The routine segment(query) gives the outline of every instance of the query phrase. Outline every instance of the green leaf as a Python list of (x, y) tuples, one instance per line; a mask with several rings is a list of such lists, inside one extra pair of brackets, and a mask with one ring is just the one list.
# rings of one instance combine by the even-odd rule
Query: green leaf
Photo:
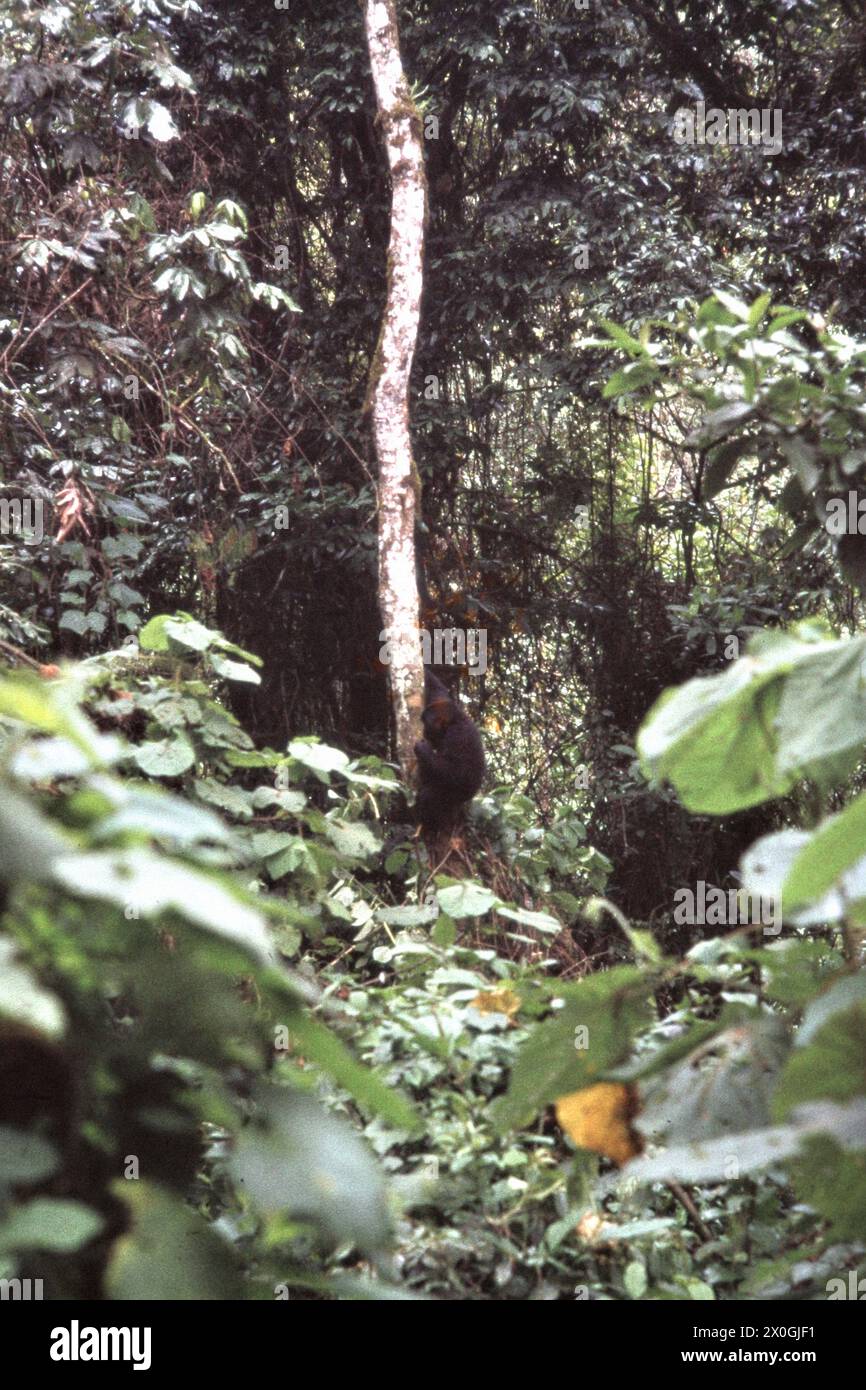
[(264, 1214), (288, 1213), (295, 1218), (313, 1221), (339, 1243), (346, 1243), (368, 1253), (384, 1248), (390, 1240), (390, 1223), (383, 1178), (372, 1154), (349, 1125), (323, 1109), (312, 1097), (296, 1091), (262, 1087), (258, 1094), (259, 1112), (239, 1135), (231, 1162), (231, 1171), (244, 1192)]
[(307, 802), (305, 794), (299, 790), (259, 786), (252, 794), (252, 805), (255, 810), (261, 810), (272, 806), (276, 806), (292, 815), (296, 815), (303, 811)]
[(71, 844), (50, 821), (39, 813), (31, 802), (0, 784), (0, 880), (7, 882), (28, 881), (38, 882), (50, 876), (53, 863), (60, 857), (69, 853)]
[(136, 748), (133, 753), (134, 761), (141, 770), (151, 776), (158, 777), (176, 777), (189, 769), (196, 761), (195, 749), (185, 736), (179, 734), (171, 738), (143, 743)]
[(59, 1156), (48, 1142), (34, 1133), (0, 1125), (0, 1190), (7, 1189), (13, 1185), (30, 1186), (43, 1181), (56, 1171), (60, 1161)]
[(261, 684), (261, 677), (252, 667), (244, 663), (233, 661), (215, 652), (210, 652), (209, 657), (209, 663), (216, 674), (227, 680), (256, 685)]
[(362, 822), (351, 822), (328, 818), (324, 828), (328, 838), (340, 854), (349, 859), (363, 860), (378, 854), (381, 849), (381, 843), (370, 827)]
[(641, 1084), (643, 1105), (635, 1126), (654, 1143), (698, 1142), (747, 1129), (757, 1129), (771, 1122), (770, 1101), (777, 1074), (791, 1046), (787, 1027), (780, 1018), (755, 1011), (749, 1015), (741, 1015), (733, 1025), (712, 1035), (674, 1064)]
[(257, 858), (266, 859), (278, 854), (295, 843), (297, 837), (290, 833), (273, 830), (254, 833), (251, 838), (251, 847)]
[(771, 332), (781, 331), (799, 322), (806, 320), (808, 316), (805, 311), (783, 306), (778, 306), (771, 311)]
[(793, 865), (809, 838), (807, 831), (788, 829), (759, 838), (743, 855), (740, 864), (743, 887), (748, 894), (772, 903), (778, 918), (780, 908), (785, 921), (794, 926), (806, 926), (838, 921), (845, 915), (845, 901), (840, 892), (832, 891), (813, 903), (795, 910), (784, 899), (784, 884)]
[(376, 914), (377, 920), (387, 925), (399, 928), (406, 928), (426, 926), (437, 920), (437, 909), (431, 905), (407, 905), (399, 907), (380, 909)]
[(144, 602), (144, 597), (138, 590), (134, 589), (122, 581), (117, 580), (110, 582), (109, 591), (112, 599), (123, 608), (132, 608)]
[(660, 375), (659, 369), (651, 359), (643, 356), (639, 361), (633, 362), (613, 374), (604, 387), (602, 394), (604, 399), (611, 399), (637, 391), (656, 382)]
[(354, 1097), (361, 1104), (396, 1128), (414, 1132), (419, 1128), (419, 1119), (409, 1102), (391, 1086), (387, 1085), (373, 1072), (356, 1061), (336, 1035), (308, 1015), (299, 1013), (290, 1021), (290, 1031), (299, 1044), (300, 1050)]
[[(810, 1043), (827, 1022), (836, 1015), (866, 1003), (866, 970), (861, 969), (855, 973), (846, 973), (838, 977), (827, 987), (808, 1001), (795, 1041), (796, 1048), (803, 1047)], [(865, 1083), (861, 1090), (866, 1091)]]
[(328, 773), (334, 771), (343, 771), (349, 764), (349, 759), (345, 753), (340, 750), (318, 742), (308, 742), (297, 738), (288, 745), (288, 752), (291, 757), (318, 774)]
[(558, 935), (562, 929), (562, 923), (548, 913), (530, 911), (526, 909), (517, 909), (496, 903), (494, 909), (497, 915), (520, 924), (550, 935)]
[(106, 1273), (106, 1295), (109, 1300), (130, 1301), (229, 1301), (244, 1298), (244, 1288), (231, 1248), (182, 1198), (144, 1181), (128, 1182), (120, 1181), (114, 1184), (114, 1193), (130, 1207), (131, 1231), (116, 1240)]
[[(795, 1158), (820, 1136), (829, 1135), (843, 1148), (854, 1151), (866, 1144), (866, 1100), (861, 1099), (845, 1107), (825, 1102), (800, 1107), (791, 1117), (790, 1123), (730, 1134), (698, 1143), (678, 1146), (652, 1156), (642, 1156), (631, 1161), (623, 1168), (623, 1178), (631, 1182), (646, 1184), (675, 1181), (699, 1184), (724, 1182), (743, 1177), (762, 1168)], [(600, 1185), (599, 1195), (616, 1187), (621, 1179), (614, 1176)]]
[[(41, 781), (80, 776), (89, 771), (93, 761), (91, 754), (85, 752), (67, 738), (42, 738), (30, 740), (15, 752), (10, 765), (13, 775), (18, 779), (26, 781)], [(97, 753), (100, 763), (106, 767), (118, 761), (125, 751), (123, 742), (115, 735), (93, 735), (91, 750)]]
[[(861, 1244), (866, 1226), (866, 1163), (862, 1152), (851, 1153), (832, 1135), (813, 1136), (805, 1143), (802, 1154), (787, 1164), (796, 1194), (830, 1224), (824, 1239), (829, 1243), (832, 1239)], [(861, 1133), (866, 1132), (866, 1114), (861, 1108), (859, 1120)]]
[(714, 289), (715, 298), (733, 315), (744, 322), (750, 322), (750, 309), (742, 300), (721, 289)]
[(754, 451), (755, 445), (750, 438), (739, 438), (722, 444), (713, 450), (709, 458), (703, 478), (703, 495), (706, 500), (711, 500), (722, 491), (741, 458)]
[[(302, 836), (292, 836), (289, 843), (285, 849), (267, 858), (266, 865), (268, 876), (275, 882), (286, 875), (300, 870), (314, 876), (318, 874), (318, 860), (312, 848)], [(344, 920), (351, 921), (351, 913), (344, 913)], [(327, 906), (333, 911), (332, 900), (327, 900)]]
[[(776, 1119), (785, 1119), (793, 1109), (807, 1101), (824, 1100), (844, 1101), (862, 1097), (866, 1091), (866, 1001), (861, 996), (848, 1008), (835, 1012), (813, 1036), (811, 1027), (805, 1045), (794, 1049), (780, 1077), (773, 1099), (773, 1114)], [(862, 1140), (866, 1147), (866, 1131)]]
[(502, 1131), (525, 1124), (542, 1108), (560, 1098), (604, 1079), (607, 1072), (627, 1058), (638, 1028), (649, 1020), (648, 997), (652, 991), (652, 981), (630, 965), (585, 978), (579, 985), (562, 987), (565, 1004), (553, 1017), (538, 1026), (521, 1049), (514, 1066), (507, 1095), (494, 1102), (495, 1126)]
[(772, 296), (767, 292), (757, 298), (749, 308), (748, 319), (749, 326), (753, 329), (757, 327), (770, 305)]
[(219, 635), (189, 616), (178, 615), (168, 619), (165, 624), (164, 632), (169, 641), (169, 646), (173, 643), (178, 647), (200, 653), (205, 652)]
[(437, 900), (442, 911), (454, 920), (485, 916), (499, 901), (498, 897), (488, 889), (471, 881), (464, 881), (437, 891)]
[(138, 640), (141, 650), (165, 653), (169, 651), (169, 642), (165, 627), (171, 619), (171, 615), (163, 614), (155, 617), (143, 626), (138, 635)]
[(216, 634), (217, 640), (216, 644), (222, 652), (229, 653), (239, 657), (244, 662), (258, 667), (262, 667), (264, 663), (262, 658), (255, 654), (250, 652), (225, 638), (220, 634)]
[(808, 841), (795, 858), (793, 866), (784, 881), (782, 892), (786, 909), (793, 909), (820, 898), (830, 889), (838, 886), (843, 873), (866, 856), (866, 793), (862, 793), (839, 814), (823, 822), (809, 837)]
[(256, 804), (254, 794), (230, 783), (222, 783), (212, 778), (202, 779), (196, 778), (193, 783), (196, 794), (199, 798), (215, 806), (238, 820), (247, 821), (252, 818), (253, 808), (260, 809)]
[(231, 834), (221, 820), (210, 812), (182, 798), (154, 789), (132, 787), (103, 778), (93, 780), (93, 784), (111, 800), (114, 809), (93, 828), (93, 837), (96, 842), (131, 832), (150, 838), (170, 841), (177, 846), (188, 846), (207, 841), (228, 843)]
[(230, 940), (264, 963), (273, 959), (273, 947), (261, 915), (240, 901), (216, 880), (187, 866), (141, 849), (68, 855), (54, 862), (52, 875), (62, 885), (82, 898), (95, 898), (111, 902), (123, 909), (132, 908), (148, 919), (167, 911), (174, 911), (195, 925)]
[(76, 1201), (51, 1198), (37, 1198), (14, 1208), (0, 1228), (0, 1251), (27, 1249), (40, 1249), (66, 1253), (76, 1251), (93, 1239), (104, 1227), (105, 1219), (92, 1209)]
[(145, 121), (148, 133), (156, 141), (161, 143), (170, 141), (179, 137), (179, 132), (167, 107), (151, 99), (138, 103), (145, 108)]
[(455, 944), (457, 937), (457, 927), (452, 919), (443, 913), (439, 917), (431, 934), (431, 941), (441, 949), (447, 949)]
[(94, 762), (99, 763), (97, 733), (77, 706), (77, 689), (71, 680), (46, 682), (30, 672), (14, 672), (0, 677), (0, 713), (45, 733), (65, 736), (85, 751)]
[(724, 438), (740, 425), (755, 415), (756, 407), (743, 399), (729, 402), (709, 413), (697, 428), (690, 433), (684, 442), (684, 447), (690, 449), (704, 449)]
[(853, 759), (862, 742), (862, 730), (866, 721), (866, 685), (859, 676), (866, 653), (866, 638), (835, 642), (803, 623), (792, 634), (766, 633), (751, 642), (747, 654), (718, 676), (699, 677), (661, 695), (639, 732), (637, 746), (644, 770), (653, 777), (670, 779), (689, 810), (724, 815), (785, 794), (804, 775), (831, 780), (847, 767), (840, 760), (841, 754)]
[(866, 713), (866, 637), (819, 644), (810, 651), (806, 648), (784, 681), (778, 717), (779, 756), (778, 765), (782, 776), (795, 769), (806, 773), (827, 786), (845, 778), (861, 754)]
[(825, 983), (834, 963), (833, 956), (828, 955), (825, 942), (798, 935), (788, 935), (772, 942), (762, 949), (743, 951), (742, 959), (759, 965), (763, 978), (763, 992), (768, 1002), (781, 1004), (786, 1011), (800, 1011)]
[(75, 609), (65, 609), (62, 614), (58, 625), (60, 629), (67, 630), (79, 635), (85, 634), (90, 628), (88, 615)]
[[(705, 327), (730, 327), (740, 317), (725, 308), (718, 298), (714, 295), (703, 301), (699, 309), (697, 319), (698, 324)], [(746, 305), (741, 305), (742, 309), (746, 311)]]
[(63, 1007), (55, 995), (41, 986), (26, 965), (16, 959), (16, 946), (12, 940), (4, 937), (0, 939), (0, 1017), (34, 1030), (48, 1038), (55, 1039), (64, 1034), (65, 1018)]
[(632, 356), (640, 356), (645, 355), (646, 350), (641, 343), (620, 326), (602, 318), (601, 325), (612, 341), (619, 347), (627, 352)]
[(646, 1267), (642, 1261), (632, 1259), (626, 1267), (623, 1277), (624, 1288), (631, 1299), (642, 1299), (648, 1287), (648, 1280)]

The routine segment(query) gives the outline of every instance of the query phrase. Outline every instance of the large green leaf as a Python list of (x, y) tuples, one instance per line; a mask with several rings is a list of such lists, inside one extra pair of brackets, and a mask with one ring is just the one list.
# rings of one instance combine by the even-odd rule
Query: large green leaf
[(321, 775), (333, 771), (343, 771), (348, 765), (350, 760), (343, 751), (318, 742), (312, 742), (301, 739), (295, 739), (288, 746), (288, 754), (325, 780)]
[[(816, 1033), (808, 1009), (804, 1022), (808, 1027), (806, 1045), (794, 1049), (780, 1077), (773, 1099), (773, 1114), (776, 1119), (783, 1119), (796, 1107), (808, 1101), (829, 1099), (837, 1101), (866, 1098), (866, 998), (857, 997), (859, 986), (839, 989), (837, 985), (838, 1008), (827, 1017), (828, 1005), (819, 998), (814, 1004)], [(826, 1016), (828, 1021), (818, 1026)]]
[(795, 634), (765, 633), (751, 643), (747, 654), (720, 675), (693, 679), (677, 689), (665, 692), (651, 711), (638, 736), (638, 750), (645, 772), (671, 781), (689, 810), (725, 815), (785, 794), (804, 775), (831, 782), (847, 771), (859, 753), (866, 724), (866, 684), (860, 674), (866, 654), (866, 637), (845, 641), (829, 640), (815, 624), (800, 624)]
[(115, 1183), (115, 1192), (130, 1207), (131, 1229), (116, 1242), (108, 1267), (106, 1281), (108, 1298), (116, 1300), (202, 1301), (239, 1299), (243, 1297), (243, 1286), (230, 1248), (184, 1200), (152, 1184), (141, 1181)]
[(172, 795), (160, 789), (130, 786), (106, 777), (93, 777), (90, 784), (107, 797), (113, 807), (110, 813), (94, 827), (93, 835), (96, 842), (130, 832), (184, 846), (210, 841), (224, 843), (230, 839), (230, 831), (216, 815), (182, 797)]
[(55, 995), (41, 986), (26, 965), (16, 959), (16, 946), (12, 940), (2, 936), (0, 940), (0, 1018), (24, 1025), (29, 1029), (34, 1029), (47, 1038), (55, 1039), (63, 1035), (65, 1018), (63, 1007)]
[(14, 1185), (35, 1185), (51, 1175), (58, 1167), (60, 1160), (56, 1151), (47, 1141), (34, 1133), (0, 1124), (0, 1192)]
[(189, 769), (195, 763), (195, 750), (185, 735), (177, 735), (172, 738), (146, 742), (138, 746), (134, 751), (134, 759), (138, 767), (149, 776), (158, 777), (176, 777)]
[(796, 926), (810, 926), (842, 920), (846, 913), (846, 901), (866, 897), (866, 858), (861, 859), (841, 878), (840, 891), (834, 888), (804, 906), (793, 909), (785, 896), (785, 886), (794, 865), (811, 839), (807, 831), (790, 828), (759, 838), (739, 861), (743, 887), (748, 894), (774, 904), (777, 919)]
[[(670, 1148), (661, 1153), (635, 1158), (624, 1167), (623, 1175), (629, 1182), (652, 1183), (677, 1181), (696, 1184), (724, 1182), (798, 1156), (816, 1138), (828, 1135), (842, 1148), (854, 1154), (863, 1172), (862, 1151), (866, 1144), (866, 1100), (859, 1100), (845, 1107), (828, 1101), (802, 1106), (791, 1115), (789, 1123), (761, 1128)], [(601, 1185), (600, 1192), (614, 1188), (621, 1179), (611, 1178)], [(861, 1209), (860, 1235), (866, 1227)]]
[(866, 794), (861, 794), (839, 814), (823, 822), (805, 841), (784, 881), (782, 890), (786, 908), (795, 908), (823, 897), (830, 889), (841, 886), (840, 881), (844, 873), (866, 857)]
[(377, 1113), (394, 1127), (414, 1132), (419, 1128), (420, 1120), (410, 1104), (400, 1092), (387, 1085), (372, 1071), (358, 1063), (336, 1035), (307, 1013), (297, 1013), (290, 1021), (289, 1030), (302, 1052), (354, 1096), (357, 1101), (372, 1113)]
[(499, 900), (496, 895), (488, 889), (468, 880), (440, 889), (437, 893), (437, 900), (442, 911), (455, 920), (486, 915)]
[(225, 680), (233, 681), (256, 685), (261, 684), (261, 676), (249, 664), (231, 660), (217, 652), (209, 653), (209, 661), (213, 670)]
[(71, 846), (70, 841), (24, 797), (0, 784), (0, 880), (11, 882), (22, 880), (40, 881), (50, 876), (52, 865), (57, 858), (69, 853)]
[(0, 713), (41, 732), (65, 737), (82, 749), (98, 766), (100, 759), (100, 744), (98, 735), (78, 706), (79, 687), (72, 677), (46, 682), (31, 672), (17, 671), (3, 674), (0, 678)]
[(805, 650), (784, 680), (777, 723), (779, 773), (807, 774), (825, 783), (840, 781), (861, 755), (866, 727), (866, 637), (819, 645), (817, 649)]
[(494, 909), (498, 915), (526, 927), (551, 935), (557, 935), (562, 929), (562, 923), (550, 914), (506, 906), (497, 903)]
[(653, 988), (652, 979), (633, 966), (623, 966), (585, 979), (577, 985), (563, 987), (564, 1005), (551, 1018), (537, 1027), (523, 1046), (514, 1065), (507, 1095), (494, 1102), (495, 1123), (503, 1130), (527, 1123), (538, 1111), (559, 1098), (603, 1079), (608, 1071), (626, 1059), (638, 1028), (649, 1020), (648, 998)]
[(236, 1181), (261, 1211), (267, 1214), (287, 1213), (297, 1218), (311, 1220), (328, 1231), (336, 1242), (347, 1242), (368, 1253), (384, 1247), (390, 1238), (390, 1226), (384, 1183), (374, 1156), (348, 1124), (329, 1113), (310, 1096), (293, 1090), (261, 1089), (259, 1114), (240, 1133), (231, 1165)]
[[(830, 1224), (825, 1237), (829, 1245), (831, 1239), (862, 1244), (866, 1230), (866, 1160), (863, 1151), (849, 1152), (836, 1135), (822, 1134), (810, 1138), (803, 1146), (803, 1152), (789, 1162), (788, 1167), (797, 1195)], [(866, 1134), (866, 1108), (860, 1105), (859, 1122), (861, 1135)]]
[(187, 866), (141, 849), (68, 855), (54, 862), (53, 875), (57, 882), (81, 897), (92, 897), (112, 902), (146, 918), (155, 917), (165, 911), (174, 911), (196, 925), (232, 941), (263, 962), (273, 959), (274, 951), (262, 917), (214, 879)]
[(92, 768), (94, 753), (102, 765), (106, 767), (118, 761), (124, 751), (124, 743), (115, 735), (94, 735), (88, 752), (65, 737), (32, 739), (16, 750), (11, 760), (10, 769), (16, 778), (23, 781), (44, 781), (81, 775)]
[(780, 1018), (757, 1011), (701, 1043), (681, 1060), (642, 1086), (642, 1109), (634, 1125), (654, 1142), (677, 1143), (704, 1140), (766, 1125), (770, 1120), (770, 1100), (775, 1077), (790, 1045), (788, 1030)]
[(325, 834), (340, 854), (349, 859), (363, 860), (381, 852), (381, 843), (369, 825), (359, 822), (351, 822), (340, 819), (328, 819), (324, 825)]
[(77, 1250), (94, 1238), (104, 1226), (104, 1218), (87, 1206), (75, 1201), (55, 1198), (37, 1198), (15, 1207), (0, 1227), (0, 1251), (23, 1249), (41, 1249), (67, 1253)]

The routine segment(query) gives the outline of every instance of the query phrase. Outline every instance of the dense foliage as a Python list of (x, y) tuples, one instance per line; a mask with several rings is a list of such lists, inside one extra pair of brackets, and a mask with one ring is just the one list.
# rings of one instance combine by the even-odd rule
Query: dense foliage
[[(357, 0), (275, 6), (156, 0), (2, 0), (0, 91), (0, 657), (0, 1278), (41, 1278), (48, 1298), (812, 1299), (862, 1264), (866, 1237), (866, 795), (863, 777), (866, 444), (862, 194), (866, 162), (852, 96), (866, 78), (862, 17), (845, 1), (576, 5), (570, 0), (427, 0), (399, 7), (404, 55), (424, 121), (431, 210), (411, 413), (423, 486), (422, 603), (427, 626), (485, 629), (488, 671), (465, 692), (493, 767), (459, 853), (442, 868), (413, 839), (393, 765), (377, 599), (375, 472), (363, 402), (387, 278), (388, 190)], [(669, 134), (674, 109), (697, 102), (784, 110), (783, 151), (680, 145)]]

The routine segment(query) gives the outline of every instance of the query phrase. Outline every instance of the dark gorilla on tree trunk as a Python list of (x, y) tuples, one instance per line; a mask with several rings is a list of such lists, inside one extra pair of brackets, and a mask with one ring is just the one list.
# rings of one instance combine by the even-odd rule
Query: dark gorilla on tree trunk
[(419, 765), (420, 783), (414, 814), (425, 831), (450, 831), (454, 829), (462, 806), (475, 795), (482, 783), (485, 767), (484, 753), (479, 733), (475, 725), (446, 687), (436, 676), (425, 670), (425, 706), (422, 718), (425, 737), (414, 745)]

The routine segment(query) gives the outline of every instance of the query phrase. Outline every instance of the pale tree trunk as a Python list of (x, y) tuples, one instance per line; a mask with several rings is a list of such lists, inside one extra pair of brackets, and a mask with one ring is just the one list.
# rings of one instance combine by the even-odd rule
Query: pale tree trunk
[(392, 200), (386, 303), (376, 352), (372, 363), (367, 397), (378, 464), (378, 535), (380, 611), (389, 642), (391, 684), (398, 760), (407, 782), (414, 768), (413, 746), (422, 700), (422, 673), (418, 629), (418, 597), (415, 558), (415, 522), (420, 490), (419, 476), (413, 460), (409, 426), (408, 385), (418, 332), (422, 285), (426, 198), (421, 118), (412, 99), (401, 61), (395, 0), (361, 0), (381, 130), (385, 140), (391, 176)]

